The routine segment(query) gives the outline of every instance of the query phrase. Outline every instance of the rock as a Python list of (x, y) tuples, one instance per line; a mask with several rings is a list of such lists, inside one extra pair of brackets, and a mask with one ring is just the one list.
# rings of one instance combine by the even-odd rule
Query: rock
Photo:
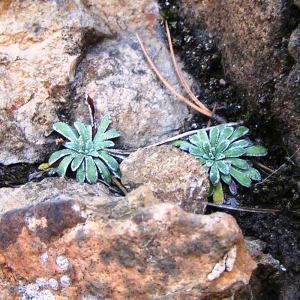
[(63, 112), (70, 104), (70, 92), (69, 85), (73, 70), (76, 66), (86, 46), (91, 40), (96, 41), (111, 34), (109, 28), (99, 20), (95, 20), (77, 1), (43, 1), (37, 4), (29, 0), (6, 2), (2, 7), (0, 18), (0, 70), (1, 74), (0, 85), (0, 95), (1, 99), (0, 108), (0, 163), (9, 164), (20, 162), (36, 162), (49, 153), (49, 144), (53, 140), (48, 138), (52, 130), (52, 124), (63, 116)]
[(288, 49), (291, 56), (298, 62), (300, 59), (300, 25), (298, 25), (298, 26), (292, 33), (289, 40)]
[[(121, 38), (114, 40), (107, 40), (93, 47), (87, 54), (79, 66), (75, 80), (75, 88), (79, 105), (75, 110), (74, 119), (89, 121), (89, 117), (87, 109), (82, 100), (87, 93), (95, 100), (96, 114), (99, 118), (107, 113), (111, 116), (113, 121), (112, 126), (121, 130), (121, 136), (118, 140), (118, 146), (125, 148), (136, 148), (150, 144), (179, 133), (188, 117), (188, 108), (166, 90), (158, 80), (146, 61), (136, 37), (134, 34), (128, 33), (127, 35), (123, 34)], [(169, 53), (166, 48), (165, 43), (160, 37), (161, 29), (155, 35), (151, 36), (141, 33), (147, 49), (165, 78), (178, 90), (179, 89), (177, 78), (173, 68)]]
[(201, 212), (204, 208), (206, 199), (209, 191), (209, 184), (206, 171), (196, 159), (190, 155), (182, 151), (170, 146), (161, 146), (145, 149), (140, 149), (133, 153), (121, 163), (122, 183), (131, 189), (133, 189), (142, 185), (147, 185), (158, 199), (165, 202), (170, 202), (179, 204), (182, 208), (188, 211), (196, 211)]
[[(83, 192), (90, 196), (82, 195), (75, 189), (71, 197), (71, 183), (63, 180), (65, 185), (70, 186), (65, 190), (56, 177), (45, 181), (24, 185), (19, 191), (19, 195), (33, 190), (38, 191), (44, 187), (56, 183), (56, 193), (47, 188), (48, 194), (31, 196), (33, 205), (20, 207), (6, 212), (0, 216), (0, 287), (7, 299), (29, 299), (92, 299), (96, 298), (115, 299), (153, 299), (160, 296), (166, 299), (190, 299), (219, 298), (228, 296), (247, 284), (255, 264), (247, 253), (241, 232), (234, 218), (224, 213), (215, 213), (211, 215), (198, 215), (185, 212), (176, 205), (169, 203), (159, 203), (145, 186), (116, 201), (113, 197), (111, 202), (102, 199), (103, 191), (99, 192), (94, 186), (76, 184), (79, 189), (84, 188)], [(6, 189), (8, 197), (16, 197), (10, 189)], [(88, 206), (92, 201), (96, 202), (92, 211)], [(124, 205), (117, 214), (116, 206)], [(129, 208), (124, 215), (125, 207)]]

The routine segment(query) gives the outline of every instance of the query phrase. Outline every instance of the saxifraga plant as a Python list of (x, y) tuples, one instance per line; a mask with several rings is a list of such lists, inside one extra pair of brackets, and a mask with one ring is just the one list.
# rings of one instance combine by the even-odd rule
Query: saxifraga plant
[(106, 115), (102, 119), (94, 135), (93, 134), (92, 125), (86, 125), (80, 122), (74, 122), (75, 132), (69, 125), (63, 122), (58, 122), (53, 125), (53, 129), (66, 138), (68, 141), (62, 145), (66, 148), (53, 153), (50, 157), (48, 163), (50, 167), (52, 165), (60, 160), (58, 167), (51, 169), (60, 176), (65, 176), (67, 170), (70, 165), (72, 171), (76, 173), (76, 180), (83, 183), (85, 179), (90, 183), (96, 183), (100, 174), (105, 182), (109, 183), (111, 180), (111, 173), (118, 178), (120, 178), (120, 174), (119, 165), (116, 159), (111, 156), (106, 149), (114, 146), (112, 139), (120, 136), (120, 133), (114, 129), (107, 130), (111, 122), (110, 117)]
[(235, 128), (223, 124), (211, 128), (208, 135), (204, 129), (200, 130), (194, 135), (190, 136), (189, 142), (179, 140), (172, 144), (183, 150), (187, 151), (194, 156), (205, 168), (209, 174), (209, 179), (211, 184), (213, 195), (213, 201), (219, 204), (223, 203), (224, 197), (222, 185), (221, 181), (228, 185), (231, 193), (236, 194), (236, 182), (245, 187), (250, 187), (253, 181), (261, 181), (261, 176), (259, 171), (252, 167), (243, 157), (258, 157), (267, 155), (267, 150), (263, 146), (255, 145), (248, 139), (243, 138), (250, 130), (243, 126)]

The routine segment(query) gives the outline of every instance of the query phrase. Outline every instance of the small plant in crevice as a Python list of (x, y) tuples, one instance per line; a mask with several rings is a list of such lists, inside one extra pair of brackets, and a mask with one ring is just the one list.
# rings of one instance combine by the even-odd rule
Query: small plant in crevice
[[(65, 176), (68, 168), (70, 166), (71, 171), (76, 172), (76, 180), (83, 183), (86, 179), (90, 183), (96, 183), (100, 175), (107, 184), (111, 181), (111, 174), (120, 179), (119, 163), (109, 152), (108, 148), (114, 147), (114, 142), (110, 140), (120, 136), (120, 133), (114, 129), (107, 130), (111, 122), (110, 117), (106, 115), (102, 119), (98, 128), (94, 126), (84, 124), (80, 122), (74, 122), (74, 126), (76, 130), (74, 130), (67, 124), (63, 122), (58, 122), (53, 125), (53, 129), (68, 140), (63, 143), (64, 148), (53, 153), (49, 158), (48, 163), (51, 173), (56, 173), (60, 176)], [(60, 163), (57, 167), (50, 167), (53, 165), (58, 162)]]
[(240, 126), (235, 129), (231, 126), (227, 126), (225, 123), (211, 128), (208, 135), (205, 129), (200, 130), (195, 134), (189, 137), (189, 142), (180, 140), (174, 142), (173, 145), (183, 150), (187, 151), (197, 159), (204, 167), (208, 172), (213, 194), (213, 201), (218, 204), (222, 204), (224, 200), (224, 195), (222, 186), (222, 182), (228, 185), (231, 193), (235, 194), (237, 190), (236, 182), (245, 187), (250, 187), (253, 181), (261, 181), (261, 176), (259, 171), (252, 167), (245, 157), (257, 157), (267, 155), (267, 150), (263, 146), (255, 145), (247, 138), (243, 138), (250, 130), (244, 126)]

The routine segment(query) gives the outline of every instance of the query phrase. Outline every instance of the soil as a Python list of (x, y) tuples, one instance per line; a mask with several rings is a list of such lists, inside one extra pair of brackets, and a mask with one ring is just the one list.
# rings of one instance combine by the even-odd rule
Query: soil
[[(265, 252), (271, 254), (275, 259), (279, 260), (282, 266), (280, 271), (260, 266), (252, 277), (249, 291), (238, 299), (285, 299), (300, 299), (300, 175), (292, 160), (292, 155), (283, 143), (278, 126), (271, 115), (269, 102), (262, 103), (259, 111), (252, 111), (242, 99), (238, 97), (237, 89), (231, 81), (225, 75), (222, 65), (221, 55), (217, 48), (212, 36), (202, 27), (190, 28), (179, 15), (179, 8), (174, 1), (159, 1), (162, 11), (162, 19), (167, 19), (170, 29), (174, 48), (184, 63), (186, 70), (195, 77), (199, 85), (192, 88), (195, 94), (212, 109), (216, 103), (217, 113), (231, 121), (243, 121), (251, 131), (251, 139), (265, 146), (268, 150), (268, 157), (256, 161), (256, 165), (265, 179), (262, 183), (248, 189), (239, 188), (239, 194), (234, 196), (227, 192), (226, 197), (228, 205), (237, 204), (241, 207), (269, 209), (278, 209), (280, 213), (254, 213), (226, 210), (236, 218), (245, 236), (252, 237), (266, 242)], [(206, 125), (206, 120), (199, 116), (194, 118), (191, 128), (200, 128)], [(217, 210), (209, 208), (208, 213)], [(272, 170), (276, 171), (271, 177)]]
[[(293, 163), (289, 150), (285, 147), (276, 124), (270, 116), (268, 103), (258, 111), (251, 111), (238, 95), (236, 87), (225, 75), (222, 65), (221, 55), (217, 48), (212, 36), (202, 28), (189, 28), (179, 16), (175, 1), (164, 1), (160, 0), (162, 19), (168, 19), (175, 50), (184, 63), (186, 70), (195, 77), (198, 83), (192, 87), (193, 92), (211, 109), (217, 103), (217, 113), (231, 121), (244, 121), (246, 126), (251, 129), (251, 139), (265, 146), (268, 150), (268, 157), (255, 161), (266, 167), (256, 166), (266, 180), (250, 189), (239, 188), (239, 194), (234, 196), (227, 192), (225, 197), (229, 206), (238, 203), (237, 208), (241, 207), (271, 209), (277, 209), (281, 213), (254, 213), (226, 210), (236, 218), (245, 236), (256, 238), (266, 242), (265, 252), (270, 254), (281, 263), (282, 267), (280, 271), (260, 266), (253, 276), (249, 292), (244, 294), (238, 299), (273, 299), (300, 299), (300, 175)], [(19, 164), (8, 166), (0, 166), (0, 187), (21, 185), (27, 182), (37, 170), (37, 165)], [(197, 115), (186, 130), (206, 127), (207, 119)], [(220, 209), (216, 208), (209, 208), (208, 213)], [(277, 170), (272, 176), (269, 170)]]

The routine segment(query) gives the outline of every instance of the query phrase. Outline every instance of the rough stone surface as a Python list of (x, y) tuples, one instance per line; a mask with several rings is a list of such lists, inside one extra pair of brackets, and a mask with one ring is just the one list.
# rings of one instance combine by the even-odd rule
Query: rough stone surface
[(0, 123), (0, 163), (9, 164), (22, 161), (31, 162), (38, 160), (49, 151), (46, 144), (53, 140), (46, 138), (52, 132), (52, 125), (58, 118), (63, 109), (67, 107), (70, 95), (68, 85), (74, 68), (83, 51), (84, 46), (92, 40), (98, 40), (111, 33), (105, 24), (95, 21), (91, 15), (76, 1), (44, 1), (37, 3), (30, 1), (17, 1), (2, 2), (0, 18)]
[[(113, 120), (112, 126), (121, 130), (121, 136), (118, 140), (118, 146), (125, 148), (136, 148), (147, 145), (178, 133), (183, 128), (184, 122), (188, 117), (188, 109), (182, 102), (169, 94), (165, 87), (160, 84), (144, 57), (135, 35), (130, 32), (119, 39), (105, 41), (92, 48), (79, 66), (75, 80), (75, 87), (77, 98), (79, 103), (74, 113), (74, 119), (89, 120), (88, 112), (82, 100), (87, 93), (94, 99), (97, 113), (99, 117), (106, 113), (110, 114)], [(148, 50), (163, 75), (176, 89), (180, 90), (170, 57), (165, 45), (158, 33), (161, 29), (154, 35), (141, 34)]]
[[(112, 202), (101, 200), (99, 195), (94, 195), (87, 185), (83, 185), (89, 192), (91, 198), (96, 201), (93, 212), (87, 205), (86, 197), (76, 197), (77, 190), (71, 195), (71, 189), (67, 192), (61, 187), (60, 193), (55, 196), (48, 190), (49, 196), (46, 201), (43, 196), (39, 201), (30, 201), (37, 204), (8, 211), (0, 216), (0, 285), (2, 294), (10, 299), (92, 299), (96, 298), (115, 299), (154, 299), (158, 297), (166, 299), (195, 299), (220, 298), (230, 295), (247, 284), (255, 264), (247, 253), (241, 232), (233, 217), (223, 213), (217, 213), (210, 215), (198, 215), (185, 212), (176, 205), (169, 203), (160, 203), (146, 187), (141, 187), (116, 202), (114, 198)], [(39, 190), (32, 183), (20, 189), (20, 195), (25, 192), (24, 188)], [(14, 196), (11, 190), (6, 189), (8, 195)], [(41, 184), (50, 185), (47, 181)]]
[[(259, 111), (266, 119), (273, 117), (278, 130), (282, 135), (286, 144), (290, 148), (292, 153), (300, 147), (299, 86), (299, 67), (297, 63), (299, 59), (299, 27), (292, 34), (288, 45), (291, 27), (291, 20), (295, 14), (291, 1), (283, 0), (257, 1), (248, 0), (244, 1), (235, 0), (223, 1), (218, 0), (214, 1), (208, 0), (199, 1), (195, 0), (182, 0), (180, 3), (181, 11), (186, 20), (190, 21), (193, 26), (202, 26), (214, 35), (221, 53), (225, 73), (238, 88), (238, 93), (243, 102), (248, 104), (248, 110), (254, 112)], [(296, 64), (292, 68), (289, 52), (295, 60)], [(300, 167), (300, 154), (294, 158)], [(294, 1), (297, 6), (299, 1)]]
[(133, 153), (121, 163), (122, 181), (124, 185), (133, 189), (144, 184), (150, 187), (156, 197), (162, 201), (177, 203), (183, 208), (189, 211), (201, 210), (208, 195), (209, 185), (206, 172), (196, 159), (184, 152), (170, 146), (160, 146), (158, 147), (140, 149)]

